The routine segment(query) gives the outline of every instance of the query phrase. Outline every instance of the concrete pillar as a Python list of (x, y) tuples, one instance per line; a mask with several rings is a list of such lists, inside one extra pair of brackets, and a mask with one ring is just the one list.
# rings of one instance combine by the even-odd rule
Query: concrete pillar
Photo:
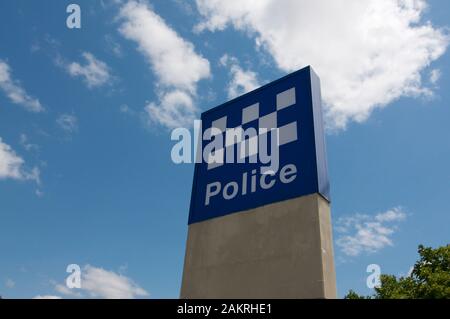
[(332, 232), (329, 202), (319, 194), (312, 194), (271, 204), (189, 225), (182, 285), (180, 298), (336, 298), (336, 285), (333, 255)]

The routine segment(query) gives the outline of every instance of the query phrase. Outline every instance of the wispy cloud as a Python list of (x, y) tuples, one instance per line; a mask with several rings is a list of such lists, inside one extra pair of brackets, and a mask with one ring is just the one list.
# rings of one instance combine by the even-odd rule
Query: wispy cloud
[(103, 86), (111, 82), (113, 78), (111, 74), (111, 70), (109, 66), (104, 62), (98, 59), (91, 53), (87, 52), (83, 52), (82, 55), (85, 64), (77, 62), (64, 62), (61, 58), (57, 59), (57, 64), (63, 67), (71, 76), (76, 77), (80, 77), (86, 85), (90, 89)]
[(35, 144), (30, 142), (28, 137), (26, 134), (22, 133), (20, 136), (20, 140), (19, 141), (23, 148), (27, 151), (38, 151), (39, 149), (39, 145)]
[(147, 60), (158, 80), (157, 87), (160, 102), (148, 104), (145, 109), (151, 121), (155, 122), (170, 128), (178, 126), (190, 125), (197, 114), (198, 109), (195, 103), (197, 85), (198, 81), (210, 77), (210, 62), (196, 53), (193, 44), (182, 38), (171, 28), (165, 22), (161, 17), (154, 12), (145, 2), (129, 1), (121, 8), (119, 17), (123, 22), (118, 30), (124, 37), (137, 43), (138, 49)]
[(430, 81), (433, 85), (437, 84), (437, 83), (440, 79), (442, 74), (440, 70), (438, 69), (432, 69), (430, 73)]
[(78, 120), (76, 116), (72, 114), (62, 114), (57, 118), (56, 122), (57, 124), (60, 128), (68, 133), (73, 133), (77, 131), (78, 129)]
[(350, 256), (357, 256), (363, 253), (373, 253), (393, 244), (392, 237), (397, 229), (397, 223), (406, 219), (406, 213), (399, 207), (395, 207), (385, 212), (379, 213), (373, 216), (364, 214), (358, 214), (351, 216), (342, 217), (338, 219), (335, 225), (335, 230), (338, 235), (336, 244), (345, 255)]
[(109, 51), (113, 53), (115, 56), (119, 58), (123, 57), (123, 51), (121, 45), (109, 34), (108, 34), (104, 37), (106, 45)]
[(10, 66), (4, 61), (0, 59), (0, 88), (6, 95), (12, 103), (20, 105), (29, 111), (34, 112), (40, 112), (44, 111), (44, 108), (39, 101), (39, 100), (30, 96), (21, 85), (19, 81), (13, 78)]
[(40, 184), (40, 170), (36, 167), (27, 170), (24, 166), (26, 162), (19, 156), (16, 153), (8, 144), (4, 143), (0, 136), (0, 180), (5, 179), (22, 180), (30, 180), (34, 181), (38, 184)]
[(14, 288), (15, 287), (15, 283), (12, 279), (8, 278), (7, 278), (5, 282), (5, 286), (10, 289)]
[(432, 94), (431, 90), (422, 84), (422, 72), (434, 61), (444, 54), (449, 42), (448, 32), (434, 27), (429, 21), (424, 21), (422, 17), (427, 7), (427, 0), (405, 1), (371, 0), (367, 1), (353, 0), (338, 1), (320, 0), (311, 1), (303, 0), (264, 0), (252, 1), (230, 0), (196, 0), (197, 6), (200, 13), (204, 18), (196, 28), (197, 31), (208, 30), (212, 31), (223, 30), (230, 27), (243, 32), (253, 38), (258, 49), (263, 49), (271, 55), (280, 70), (290, 72), (311, 64), (321, 77), (328, 127), (334, 129), (344, 129), (349, 121), (364, 122), (375, 109), (384, 107), (402, 96), (428, 96)]
[(220, 64), (225, 67), (229, 68), (231, 79), (228, 85), (227, 89), (229, 98), (234, 98), (243, 94), (251, 91), (256, 88), (260, 86), (256, 73), (252, 71), (242, 69), (237, 58), (224, 54), (220, 60)]
[(121, 104), (119, 107), (119, 111), (124, 114), (131, 115), (135, 115), (135, 111), (129, 106), (126, 104)]

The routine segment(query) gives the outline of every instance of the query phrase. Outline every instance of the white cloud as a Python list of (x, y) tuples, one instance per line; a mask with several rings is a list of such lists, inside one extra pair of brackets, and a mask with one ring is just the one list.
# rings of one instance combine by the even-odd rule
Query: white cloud
[(197, 6), (203, 18), (196, 30), (222, 30), (230, 26), (255, 36), (256, 45), (270, 52), (280, 70), (289, 72), (311, 64), (322, 79), (322, 92), (326, 107), (326, 116), (329, 128), (345, 128), (349, 121), (364, 122), (374, 109), (383, 107), (402, 96), (413, 96), (430, 95), (432, 91), (422, 85), (421, 72), (444, 53), (449, 41), (448, 35), (421, 19), (427, 5), (426, 0), (318, 0), (314, 1), (300, 0), (251, 0), (245, 1), (197, 0)]
[(38, 151), (39, 149), (39, 145), (35, 144), (29, 142), (29, 139), (27, 135), (23, 133), (20, 135), (20, 139), (19, 141), (23, 148), (27, 151)]
[(59, 284), (55, 284), (55, 290), (64, 295), (79, 297), (84, 297), (84, 294), (92, 298), (117, 299), (133, 299), (139, 297), (145, 297), (149, 296), (149, 293), (139, 286), (132, 280), (124, 275), (120, 274), (100, 268), (95, 267), (87, 264), (82, 270), (81, 285), (81, 289), (70, 289), (63, 285)]
[(252, 71), (248, 70), (244, 70), (240, 67), (239, 62), (236, 58), (225, 54), (220, 58), (220, 64), (225, 67), (229, 67), (231, 79), (228, 85), (227, 89), (229, 98), (234, 98), (243, 94), (251, 91), (256, 88), (260, 86), (256, 73)]
[(90, 296), (95, 298), (118, 299), (132, 299), (140, 296), (144, 297), (149, 295), (148, 292), (140, 287), (129, 278), (123, 275), (88, 265), (83, 268), (82, 283), (82, 289), (87, 292)]
[(121, 106), (120, 104), (119, 111), (124, 114), (134, 115), (134, 113), (135, 113), (133, 109), (126, 104), (122, 104)]
[(121, 46), (112, 36), (108, 34), (109, 35), (105, 35), (104, 39), (109, 50), (110, 51), (117, 57), (119, 58), (123, 57), (123, 51)]
[(436, 83), (440, 80), (441, 76), (442, 75), (440, 70), (438, 69), (432, 69), (430, 73), (430, 82), (433, 84), (438, 84)]
[(24, 168), (25, 161), (19, 156), (15, 152), (8, 144), (4, 143), (0, 136), (0, 180), (4, 179), (25, 180), (32, 180), (39, 184), (40, 184), (40, 170), (36, 167), (30, 170)]
[(374, 253), (384, 248), (385, 246), (393, 246), (392, 237), (397, 228), (395, 224), (406, 219), (406, 215), (401, 208), (397, 207), (384, 212), (379, 213), (374, 216), (359, 214), (349, 217), (340, 217), (336, 223), (335, 230), (339, 235), (336, 241), (336, 245), (340, 248), (345, 255), (352, 256), (357, 256), (363, 253)]
[(382, 213), (380, 213), (375, 216), (375, 220), (380, 223), (389, 222), (401, 221), (405, 219), (406, 215), (401, 209), (397, 207)]
[(168, 26), (162, 18), (158, 15), (144, 2), (129, 1), (121, 8), (119, 16), (123, 22), (118, 30), (124, 37), (137, 43), (138, 49), (147, 60), (158, 80), (157, 87), (161, 102), (147, 105), (146, 110), (152, 120), (170, 128), (176, 126), (184, 125), (194, 119), (198, 110), (194, 103), (196, 95), (197, 82), (210, 76), (210, 68), (209, 61), (196, 53), (193, 44), (180, 37), (173, 29)]
[(57, 292), (63, 295), (75, 297), (82, 297), (82, 295), (79, 291), (79, 289), (70, 289), (66, 286), (61, 284), (55, 284), (55, 287), (54, 287)]
[[(69, 74), (74, 77), (81, 77), (89, 89), (90, 88), (101, 87), (111, 81), (112, 77), (111, 72), (109, 67), (106, 63), (102, 61), (97, 59), (94, 55), (88, 52), (84, 52), (82, 55), (85, 61), (85, 64), (81, 64), (77, 62), (73, 62), (69, 63), (63, 65)], [(63, 62), (58, 61), (59, 65)]]
[(65, 131), (69, 133), (77, 132), (78, 128), (78, 121), (76, 116), (72, 114), (61, 114), (57, 119), (56, 121), (59, 127)]
[(172, 90), (161, 95), (159, 103), (150, 103), (144, 108), (151, 121), (157, 122), (169, 128), (182, 127), (190, 127), (197, 111), (198, 111), (190, 95), (186, 92), (182, 90)]
[(12, 279), (8, 278), (7, 280), (6, 278), (5, 285), (6, 287), (10, 289), (14, 288), (15, 287), (15, 283)]
[(63, 299), (59, 296), (49, 295), (38, 295), (34, 297), (32, 298), (34, 299)]
[(129, 1), (121, 10), (120, 15), (125, 21), (120, 28), (120, 33), (128, 39), (137, 42), (139, 51), (147, 58), (149, 63), (159, 79), (161, 84), (180, 89), (184, 89), (191, 92), (195, 92), (195, 84), (200, 80), (209, 76), (210, 72), (209, 62), (207, 60), (195, 53), (193, 45), (179, 36), (176, 32), (167, 25), (164, 20), (143, 3), (139, 3), (134, 1)]
[(38, 112), (45, 111), (39, 100), (32, 97), (28, 95), (24, 88), (21, 86), (20, 82), (12, 78), (11, 73), (11, 69), (9, 65), (4, 61), (0, 60), (0, 88), (6, 95), (12, 103), (17, 104), (22, 106), (29, 111), (34, 112)]

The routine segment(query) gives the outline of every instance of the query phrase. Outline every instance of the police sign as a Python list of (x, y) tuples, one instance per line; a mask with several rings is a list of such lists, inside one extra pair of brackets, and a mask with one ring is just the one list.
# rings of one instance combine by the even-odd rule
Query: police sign
[(201, 151), (209, 160), (196, 163), (195, 167), (189, 219), (190, 224), (309, 194), (318, 193), (329, 200), (329, 187), (325, 148), (319, 79), (311, 67), (307, 67), (208, 111), (202, 113)]

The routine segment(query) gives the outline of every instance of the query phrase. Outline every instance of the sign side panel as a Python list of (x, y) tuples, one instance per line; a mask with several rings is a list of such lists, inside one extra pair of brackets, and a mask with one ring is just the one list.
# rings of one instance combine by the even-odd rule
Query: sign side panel
[(319, 193), (329, 201), (331, 200), (330, 195), (330, 184), (329, 180), (327, 158), (325, 137), (324, 128), (322, 104), (321, 93), (320, 80), (312, 68), (310, 68), (311, 80), (311, 86), (314, 120), (314, 126), (315, 142), (317, 166), (318, 188)]

